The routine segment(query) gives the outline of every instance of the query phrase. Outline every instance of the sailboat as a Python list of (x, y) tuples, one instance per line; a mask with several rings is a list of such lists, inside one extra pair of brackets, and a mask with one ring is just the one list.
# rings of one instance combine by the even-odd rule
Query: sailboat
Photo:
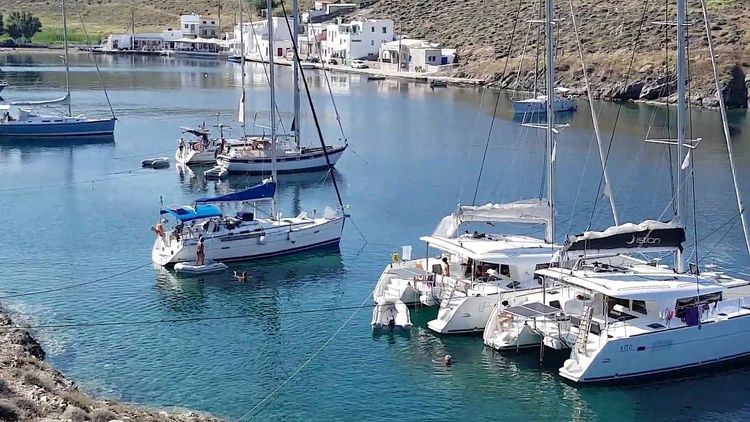
[[(196, 261), (199, 243), (203, 245), (206, 260), (220, 262), (248, 260), (292, 253), (338, 244), (342, 233), (345, 219), (343, 207), (337, 210), (326, 208), (322, 214), (302, 212), (295, 217), (284, 217), (276, 210), (276, 196), (277, 180), (275, 144), (277, 138), (275, 107), (270, 111), (271, 178), (245, 190), (224, 195), (199, 199), (191, 206), (180, 206), (162, 207), (161, 215), (174, 218), (175, 223), (169, 231), (163, 227), (170, 221), (166, 218), (153, 228), (157, 235), (152, 248), (152, 261), (158, 265), (170, 266), (180, 262)], [(225, 215), (217, 204), (239, 204), (250, 203), (254, 205), (253, 211), (242, 211), (233, 216)], [(271, 206), (270, 217), (257, 218), (258, 206), (269, 202)], [(270, 84), (270, 103), (275, 105), (275, 86)], [(274, 67), (272, 57), (269, 76), (273, 80)], [(272, 14), (268, 12), (269, 28), (272, 28)], [(271, 0), (268, 0), (268, 10), (271, 10)]]
[[(113, 135), (116, 118), (113, 112), (112, 117), (103, 119), (89, 118), (81, 115), (73, 116), (71, 105), (67, 32), (67, 23), (65, 7), (65, 0), (61, 4), (63, 28), (64, 58), (66, 81), (66, 95), (57, 99), (34, 101), (21, 101), (0, 105), (0, 137), (74, 137), (104, 135)], [(53, 115), (37, 114), (31, 107), (47, 106), (58, 105), (67, 106), (67, 114), (61, 116)]]
[[(291, 127), (292, 134), (278, 135), (273, 145), (266, 135), (254, 136), (244, 134), (240, 140), (233, 140), (231, 147), (227, 148), (218, 156), (217, 163), (232, 173), (267, 174), (271, 171), (271, 154), (276, 156), (276, 173), (297, 173), (323, 170), (335, 165), (349, 145), (328, 145), (324, 147), (303, 147), (300, 142), (300, 92), (299, 81), (301, 64), (296, 56), (293, 66), (294, 116)], [(244, 133), (245, 113), (244, 40), (243, 27), (240, 22), (242, 77), (242, 93), (240, 101), (238, 120), (242, 123)], [(273, 44), (274, 20), (268, 20), (267, 29), (269, 44), (269, 67), (273, 67)], [(299, 12), (295, 2), (293, 6), (294, 24), (291, 30), (293, 44), (297, 44), (299, 26)], [(269, 72), (269, 85), (273, 86), (276, 82)], [(275, 110), (276, 104), (271, 102), (270, 108)]]
[[(574, 382), (585, 383), (627, 380), (684, 371), (750, 356), (750, 345), (745, 339), (750, 327), (750, 282), (713, 270), (703, 273), (696, 262), (687, 268), (683, 245), (686, 239), (684, 220), (687, 208), (686, 183), (692, 171), (691, 150), (698, 145), (686, 137), (688, 124), (687, 75), (687, 0), (677, 0), (677, 139), (657, 142), (676, 146), (679, 159), (674, 165), (677, 176), (675, 217), (669, 222), (652, 221), (614, 226), (600, 232), (590, 231), (569, 238), (557, 257), (560, 267), (538, 270), (537, 274), (549, 288), (528, 297), (525, 303), (507, 308), (502, 322), (503, 332), (498, 338), (498, 342), (535, 344), (561, 350), (570, 349), (570, 354), (559, 369), (560, 376)], [(747, 246), (750, 252), (750, 237), (733, 157), (731, 138), (716, 65), (706, 4), (701, 1), (709, 49), (738, 207)], [(646, 263), (630, 258), (631, 254), (651, 251), (674, 253), (674, 264), (671, 268), (658, 262)]]

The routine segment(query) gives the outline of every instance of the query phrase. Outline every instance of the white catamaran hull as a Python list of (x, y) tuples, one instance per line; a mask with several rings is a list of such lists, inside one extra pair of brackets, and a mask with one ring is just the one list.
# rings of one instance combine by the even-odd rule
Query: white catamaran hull
[[(338, 244), (343, 229), (344, 217), (338, 217), (331, 219), (308, 219), (292, 224), (277, 224), (273, 227), (255, 228), (245, 228), (241, 227), (231, 231), (222, 231), (204, 234), (205, 259), (221, 262), (258, 259), (268, 257), (298, 252), (324, 246)], [(187, 239), (182, 238), (178, 241), (171, 235), (157, 236), (152, 249), (152, 261), (165, 267), (180, 262), (195, 262), (197, 239), (193, 236)]]
[[(289, 154), (282, 156), (276, 158), (276, 169), (278, 173), (287, 173), (310, 172), (328, 169), (328, 163), (324, 154), (321, 148), (316, 148), (308, 152)], [(226, 167), (230, 173), (269, 174), (272, 170), (272, 158), (246, 158), (220, 155), (217, 162)], [(335, 165), (347, 147), (347, 146), (328, 148), (328, 154), (331, 166)]]
[(586, 356), (573, 351), (570, 358), (558, 373), (563, 377), (576, 382), (594, 382), (609, 381), (656, 375), (714, 364), (739, 358), (750, 356), (750, 343), (746, 340), (750, 334), (750, 314), (695, 326), (686, 326), (664, 330), (647, 334), (611, 340), (596, 353), (591, 356)]
[[(523, 100), (517, 100), (513, 101), (513, 109), (515, 114), (538, 113), (546, 113), (547, 109), (547, 103), (546, 96), (542, 96), (540, 97)], [(555, 98), (553, 105), (554, 112), (563, 112), (576, 110), (576, 103), (571, 100), (564, 98)]]

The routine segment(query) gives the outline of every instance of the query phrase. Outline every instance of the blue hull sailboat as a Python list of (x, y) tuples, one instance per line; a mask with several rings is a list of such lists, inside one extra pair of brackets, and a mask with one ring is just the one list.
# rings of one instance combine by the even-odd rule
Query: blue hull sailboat
[[(63, 27), (64, 51), (64, 60), (66, 76), (66, 95), (58, 99), (35, 101), (21, 101), (0, 105), (0, 137), (20, 137), (33, 138), (99, 136), (113, 134), (116, 120), (110, 103), (111, 118), (87, 118), (81, 115), (73, 116), (71, 106), (67, 33), (67, 25), (65, 9), (65, 0), (61, 4)], [(55, 105), (67, 106), (67, 115), (46, 115), (35, 112), (32, 107), (49, 106)]]

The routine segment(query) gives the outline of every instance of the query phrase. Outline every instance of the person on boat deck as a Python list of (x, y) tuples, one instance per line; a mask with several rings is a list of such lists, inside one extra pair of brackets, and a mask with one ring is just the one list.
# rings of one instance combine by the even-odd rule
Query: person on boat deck
[(464, 275), (464, 277), (468, 278), (471, 276), (472, 272), (472, 268), (474, 264), (472, 258), (467, 258), (467, 259), (466, 263), (460, 265), (465, 266)]
[(185, 147), (185, 143), (183, 138), (181, 136), (178, 141), (178, 146), (179, 154), (182, 155)]
[(442, 265), (442, 275), (447, 276), (445, 277), (450, 277), (450, 268), (449, 264), (448, 259), (447, 257), (443, 257), (441, 267)]
[(203, 236), (200, 236), (196, 244), (196, 265), (205, 265), (204, 238)]
[(165, 219), (162, 219), (155, 225), (154, 230), (158, 236), (163, 238), (165, 234), (163, 223), (167, 222), (166, 221)]

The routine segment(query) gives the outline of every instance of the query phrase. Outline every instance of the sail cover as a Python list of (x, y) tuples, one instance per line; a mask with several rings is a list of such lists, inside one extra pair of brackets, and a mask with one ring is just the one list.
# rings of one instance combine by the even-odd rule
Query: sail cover
[(534, 199), (532, 200), (525, 200), (502, 204), (496, 204), (492, 203), (480, 206), (460, 206), (458, 212), (444, 217), (434, 231), (432, 236), (449, 237), (455, 237), (461, 224), (468, 222), (483, 222), (487, 223), (502, 222), (508, 222), (538, 224), (548, 224), (551, 220), (552, 212), (551, 207), (547, 199)]
[(70, 98), (69, 94), (67, 94), (60, 98), (48, 100), (27, 101), (23, 101), (11, 102), (8, 104), (15, 106), (30, 106), (53, 105), (65, 105), (70, 104)]
[(663, 222), (648, 220), (638, 224), (630, 223), (612, 227), (600, 232), (590, 231), (568, 238), (565, 247), (565, 251), (586, 251), (590, 253), (594, 251), (606, 251), (613, 252), (621, 250), (643, 249), (656, 250), (665, 250), (682, 249), (682, 243), (686, 240), (685, 229), (673, 221)]
[(274, 196), (276, 188), (276, 182), (265, 182), (251, 187), (245, 190), (221, 196), (201, 198), (196, 200), (196, 204), (207, 203), (243, 202), (267, 200), (271, 200)]
[(203, 205), (197, 205), (193, 208), (188, 206), (178, 207), (166, 207), (161, 210), (159, 214), (170, 214), (182, 222), (215, 217), (222, 217), (222, 212), (218, 207), (208, 204)]

